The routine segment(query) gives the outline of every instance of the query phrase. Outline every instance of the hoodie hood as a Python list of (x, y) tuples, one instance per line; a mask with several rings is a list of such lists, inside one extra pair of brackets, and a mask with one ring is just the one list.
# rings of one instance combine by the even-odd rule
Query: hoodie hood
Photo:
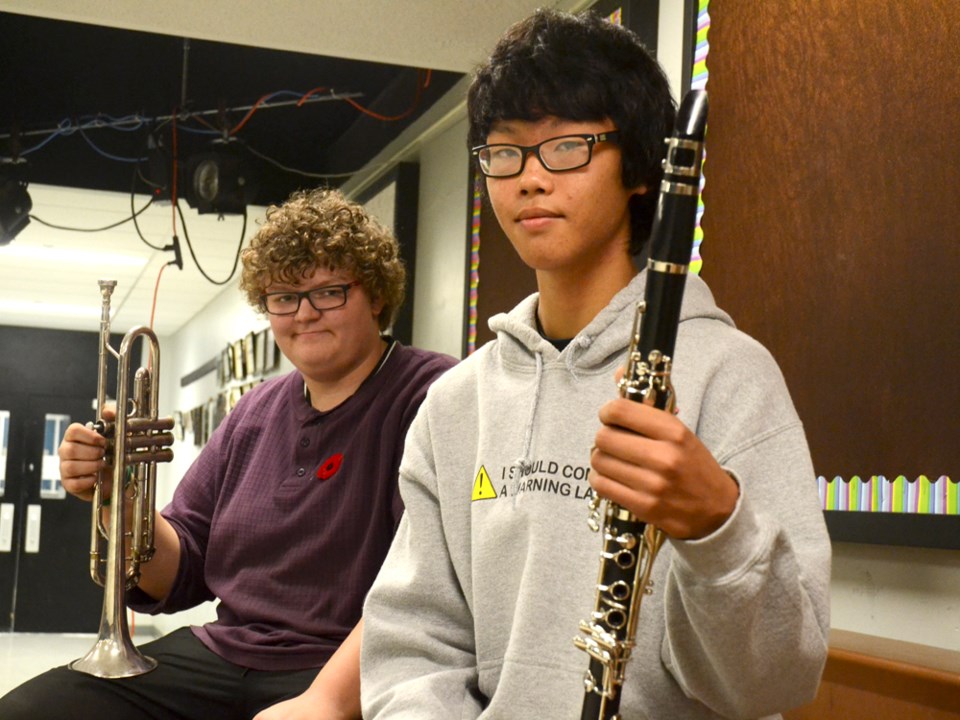
[[(502, 360), (510, 364), (529, 365), (539, 355), (543, 363), (562, 359), (571, 371), (603, 368), (620, 360), (628, 344), (637, 303), (643, 299), (647, 274), (645, 270), (633, 277), (630, 283), (614, 296), (604, 309), (560, 352), (537, 332), (535, 315), (539, 300), (539, 293), (531, 294), (508, 313), (497, 314), (489, 319), (489, 328), (498, 335)], [(716, 320), (733, 327), (734, 323), (728, 314), (718, 308), (711, 292), (704, 281), (696, 275), (689, 275), (686, 282), (680, 320), (707, 319)]]
[[(582, 373), (610, 372), (623, 362), (633, 327), (637, 303), (643, 299), (647, 274), (645, 269), (633, 278), (561, 352), (537, 332), (535, 316), (540, 293), (531, 294), (508, 313), (497, 314), (489, 319), (489, 328), (497, 334), (501, 362), (520, 372), (533, 372), (535, 376), (531, 403), (521, 453), (515, 462), (521, 469), (530, 463), (529, 456), (536, 419), (545, 364), (563, 363), (575, 379)], [(718, 308), (706, 283), (696, 275), (689, 275), (686, 281), (680, 319), (681, 323), (696, 319), (714, 320), (733, 327), (734, 323), (728, 314)]]

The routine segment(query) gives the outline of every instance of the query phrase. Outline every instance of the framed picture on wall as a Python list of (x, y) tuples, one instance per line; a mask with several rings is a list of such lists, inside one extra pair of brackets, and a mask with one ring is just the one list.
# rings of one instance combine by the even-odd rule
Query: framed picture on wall
[(267, 373), (270, 369), (270, 359), (271, 349), (268, 345), (268, 340), (267, 329), (257, 332), (257, 362), (261, 373)]
[(233, 365), (232, 350), (229, 345), (221, 351), (218, 378), (220, 385), (225, 385), (233, 379)]
[(264, 364), (264, 372), (273, 370), (279, 365), (279, 352), (275, 340), (274, 334), (271, 328), (265, 329), (265, 346), (266, 360)]
[(232, 376), (234, 380), (241, 380), (246, 376), (245, 365), (245, 356), (242, 339), (231, 343), (231, 347), (232, 367), (233, 371)]
[(244, 378), (257, 373), (255, 338), (254, 334), (251, 330), (242, 340), (244, 355), (244, 361), (245, 373)]

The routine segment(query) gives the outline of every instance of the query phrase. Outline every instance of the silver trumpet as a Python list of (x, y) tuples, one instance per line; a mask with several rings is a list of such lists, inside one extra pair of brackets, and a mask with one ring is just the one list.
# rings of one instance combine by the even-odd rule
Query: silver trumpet
[[(131, 641), (126, 615), (125, 592), (139, 583), (141, 563), (149, 562), (154, 552), (154, 528), (156, 463), (172, 461), (173, 418), (158, 418), (159, 344), (152, 330), (140, 325), (126, 333), (117, 352), (110, 346), (110, 300), (117, 281), (102, 279), (99, 283), (102, 298), (97, 405), (98, 420), (88, 425), (108, 439), (106, 457), (111, 460), (109, 467), (98, 474), (92, 505), (90, 568), (92, 579), (104, 588), (104, 600), (98, 639), (88, 654), (68, 664), (70, 669), (105, 678), (131, 677), (148, 672), (157, 666), (156, 660), (142, 655)], [(106, 395), (108, 353), (118, 359), (116, 419), (111, 421), (103, 417)], [(149, 367), (136, 370), (132, 392), (128, 386), (131, 350), (136, 340), (142, 337), (148, 344), (150, 355)], [(103, 511), (109, 507), (109, 530), (103, 523)], [(108, 496), (104, 486), (109, 479), (112, 475), (112, 489)]]

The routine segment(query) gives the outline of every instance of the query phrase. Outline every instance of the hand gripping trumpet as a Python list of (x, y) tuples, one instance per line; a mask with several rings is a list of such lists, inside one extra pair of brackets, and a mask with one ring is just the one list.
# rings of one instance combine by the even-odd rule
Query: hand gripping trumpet
[[(141, 563), (149, 562), (154, 552), (154, 524), (156, 463), (172, 461), (173, 418), (158, 418), (157, 405), (159, 378), (159, 345), (153, 330), (139, 325), (126, 333), (117, 352), (110, 346), (110, 299), (117, 281), (101, 280), (102, 312), (100, 326), (99, 370), (97, 404), (98, 420), (88, 425), (107, 438), (108, 468), (98, 473), (92, 505), (90, 568), (93, 581), (104, 587), (104, 601), (98, 640), (85, 656), (70, 663), (68, 668), (104, 678), (119, 678), (139, 675), (156, 668), (156, 661), (141, 654), (131, 641), (126, 618), (125, 591), (139, 583)], [(116, 420), (108, 420), (103, 416), (106, 394), (108, 352), (119, 360)], [(150, 365), (135, 372), (132, 394), (128, 386), (131, 353), (135, 340), (142, 337), (149, 344)], [(103, 515), (109, 509), (109, 528), (104, 526)], [(112, 477), (112, 490), (107, 497), (108, 476)]]
[[(672, 360), (678, 328), (681, 303), (693, 244), (707, 109), (706, 92), (694, 89), (685, 96), (678, 111), (675, 132), (668, 140), (664, 171), (652, 229), (644, 300), (638, 303), (624, 375), (619, 384), (620, 396), (673, 413), (675, 398), (671, 380)], [(604, 536), (595, 595), (595, 606), (589, 620), (579, 622), (581, 634), (574, 639), (575, 646), (589, 654), (589, 667), (584, 677), (584, 697), (581, 720), (622, 720), (619, 711), (625, 667), (634, 646), (642, 596), (652, 592), (651, 569), (665, 537), (659, 529), (647, 524), (616, 503), (607, 500), (601, 514), (599, 497), (592, 498), (589, 525)]]

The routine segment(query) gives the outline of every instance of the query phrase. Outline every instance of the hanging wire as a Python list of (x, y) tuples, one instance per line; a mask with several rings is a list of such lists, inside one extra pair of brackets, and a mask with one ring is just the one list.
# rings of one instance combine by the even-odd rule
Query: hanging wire
[(178, 135), (177, 128), (176, 113), (174, 112), (173, 116), (171, 133), (172, 141), (172, 167), (171, 190), (172, 220), (173, 237), (177, 238), (177, 228), (176, 224), (177, 216), (176, 210), (178, 202), (177, 184), (178, 170)]
[(88, 145), (98, 154), (110, 160), (126, 163), (138, 163), (148, 159), (144, 157), (133, 158), (123, 157), (109, 153), (99, 147), (91, 140), (83, 129), (79, 129), (79, 134)]
[[(71, 119), (63, 119), (52, 129), (42, 129), (17, 132), (18, 137), (41, 136), (50, 136), (36, 146), (20, 152), (21, 155), (36, 151), (55, 137), (65, 137), (79, 131), (95, 129), (112, 129), (124, 131), (134, 131), (148, 124), (160, 128), (175, 119), (173, 115), (150, 117), (138, 113), (120, 118), (100, 114), (93, 116), (85, 116), (75, 121)], [(278, 91), (265, 96), (252, 105), (221, 109), (183, 112), (177, 118), (181, 123), (188, 119), (211, 126), (203, 119), (207, 116), (216, 116), (226, 113), (254, 111), (271, 108), (293, 106), (361, 97), (363, 93), (353, 92), (336, 93), (332, 88), (328, 94), (305, 97), (303, 93), (285, 90)], [(266, 98), (281, 95), (291, 95), (299, 99), (279, 102), (269, 102)], [(12, 133), (0, 134), (0, 140), (13, 137)]]
[[(136, 232), (140, 240), (151, 249), (158, 251), (163, 251), (167, 248), (160, 246), (155, 246), (146, 239), (141, 230), (137, 221), (138, 213), (134, 213), (132, 218)], [(131, 187), (130, 199), (131, 209), (133, 209), (136, 195), (136, 180), (139, 174), (139, 165), (135, 170)], [(151, 205), (153, 201), (151, 197)]]
[(153, 198), (150, 198), (147, 203), (140, 209), (134, 211), (131, 206), (132, 215), (114, 223), (102, 227), (94, 228), (83, 228), (59, 225), (45, 220), (33, 214), (29, 215), (30, 219), (50, 228), (67, 231), (93, 233), (106, 231), (120, 226), (131, 221), (136, 222), (136, 218), (148, 209), (153, 203)]
[[(420, 104), (423, 90), (429, 87), (432, 70), (423, 71), (418, 69), (416, 90), (411, 106), (400, 114), (389, 116), (371, 110), (354, 99), (363, 95), (358, 92), (337, 92), (333, 88), (317, 87), (305, 93), (287, 90), (281, 90), (269, 93), (258, 99), (253, 105), (214, 110), (192, 111), (179, 116), (180, 121), (192, 120), (206, 126), (207, 130), (183, 127), (183, 131), (201, 134), (221, 133), (205, 120), (205, 116), (220, 115), (237, 112), (247, 112), (241, 121), (228, 131), (229, 135), (236, 135), (258, 110), (290, 106), (300, 107), (309, 103), (338, 100), (346, 102), (362, 113), (379, 120), (390, 122), (402, 120), (410, 116)], [(84, 131), (94, 129), (111, 129), (128, 132), (136, 131), (146, 125), (151, 125), (158, 129), (173, 121), (177, 115), (149, 117), (139, 113), (118, 117), (99, 113), (92, 116), (83, 116), (75, 121), (67, 118), (60, 121), (55, 128), (17, 132), (18, 137), (48, 136), (36, 145), (21, 151), (20, 156), (28, 155), (41, 149), (58, 137), (67, 137), (79, 132), (91, 148), (106, 158), (121, 162), (134, 163), (139, 159), (118, 156), (108, 153), (91, 141)], [(271, 102), (274, 98), (289, 97), (296, 99)], [(0, 134), (0, 140), (13, 137), (12, 133)], [(184, 48), (185, 55), (189, 47), (188, 41)]]
[(351, 98), (345, 98), (346, 102), (363, 113), (378, 120), (389, 122), (402, 120), (408, 117), (416, 110), (420, 103), (422, 91), (429, 86), (431, 74), (431, 70), (426, 70), (426, 77), (421, 84), (421, 71), (417, 69), (417, 83), (414, 100), (411, 106), (401, 114), (393, 116), (386, 116), (373, 111), (363, 106)]
[(154, 327), (155, 314), (157, 302), (160, 281), (164, 271), (169, 263), (165, 263), (160, 267), (155, 284), (151, 308), (149, 327), (152, 331)]
[[(304, 177), (322, 179), (334, 179), (351, 177), (359, 171), (344, 172), (342, 173), (316, 173), (302, 170), (285, 165), (261, 152), (244, 142), (242, 146), (251, 154), (273, 166), (288, 173), (299, 175)], [(386, 164), (376, 167), (377, 170)]]
[(190, 239), (186, 223), (181, 209), (179, 203), (175, 203), (175, 208), (180, 218), (180, 222), (189, 252), (197, 268), (206, 280), (215, 285), (225, 285), (232, 280), (237, 269), (246, 232), (247, 222), (247, 213), (245, 208), (243, 215), (243, 222), (240, 237), (235, 256), (234, 263), (229, 276), (224, 281), (217, 281), (210, 277), (204, 270), (197, 259)]

